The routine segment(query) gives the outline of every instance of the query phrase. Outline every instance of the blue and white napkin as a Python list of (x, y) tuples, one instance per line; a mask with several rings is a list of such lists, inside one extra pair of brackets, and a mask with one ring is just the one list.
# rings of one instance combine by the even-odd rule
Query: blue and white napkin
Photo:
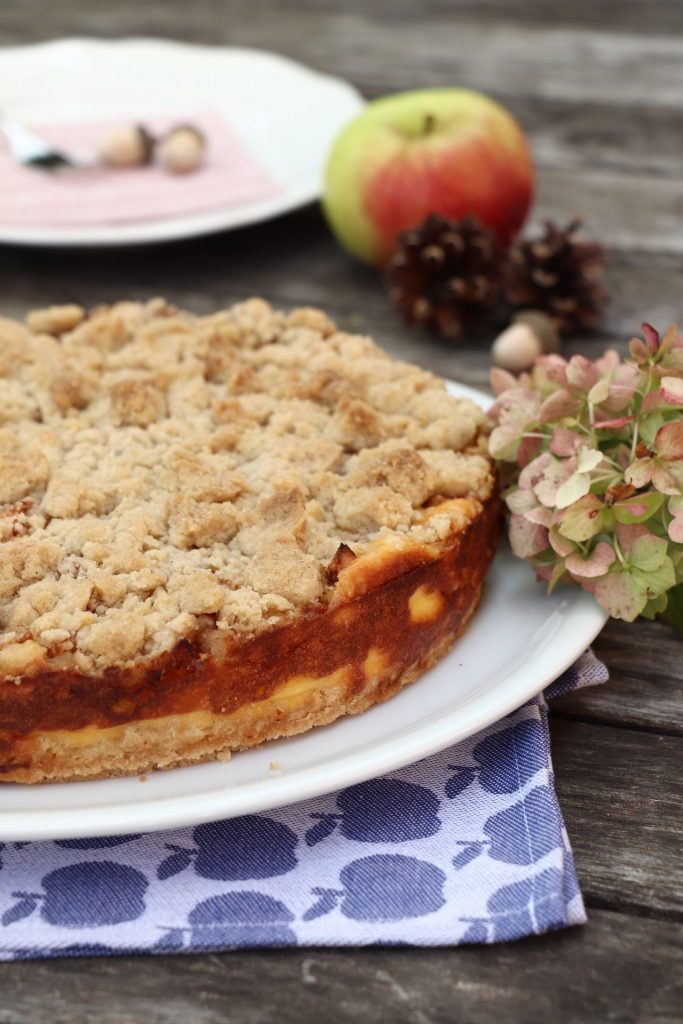
[[(554, 788), (545, 697), (540, 696), (475, 737), (390, 775), (282, 809), (165, 833), (55, 842), (0, 844), (0, 959), (220, 950), (247, 947), (399, 945), (452, 945), (510, 940), (584, 922), (585, 913), (567, 836)], [(607, 679), (606, 668), (588, 652), (546, 692), (547, 698)]]

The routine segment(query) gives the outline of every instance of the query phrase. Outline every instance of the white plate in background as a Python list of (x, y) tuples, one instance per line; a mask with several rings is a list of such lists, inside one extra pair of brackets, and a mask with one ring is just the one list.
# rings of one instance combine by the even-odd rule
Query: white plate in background
[(258, 201), (180, 217), (85, 227), (14, 227), (0, 225), (0, 242), (44, 246), (105, 246), (139, 244), (192, 237), (243, 226), (273, 217), (320, 198), (325, 159), (333, 140), (343, 126), (361, 110), (365, 101), (349, 83), (313, 70), (276, 54), (240, 48), (214, 47), (146, 39), (118, 40), (67, 39), (35, 45), (0, 49), (0, 105), (4, 113), (29, 126), (119, 118), (128, 110), (132, 121), (209, 109), (221, 114), (281, 189), (276, 196)]

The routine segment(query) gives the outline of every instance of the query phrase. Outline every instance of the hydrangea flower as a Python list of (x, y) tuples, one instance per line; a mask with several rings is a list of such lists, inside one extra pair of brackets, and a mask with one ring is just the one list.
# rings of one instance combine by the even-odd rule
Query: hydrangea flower
[(683, 632), (683, 340), (672, 325), (662, 338), (648, 323), (643, 325), (643, 338), (632, 338), (625, 362), (612, 349), (594, 362), (576, 354), (568, 361), (555, 354), (538, 358), (532, 370), (517, 378), (495, 367), (490, 373), (496, 400), (490, 414), (494, 424), (488, 445), (497, 463), (509, 516), (509, 537), (514, 554), (530, 562), (551, 591), (560, 581), (576, 584), (591, 592), (611, 616), (631, 621), (637, 617), (661, 615)]

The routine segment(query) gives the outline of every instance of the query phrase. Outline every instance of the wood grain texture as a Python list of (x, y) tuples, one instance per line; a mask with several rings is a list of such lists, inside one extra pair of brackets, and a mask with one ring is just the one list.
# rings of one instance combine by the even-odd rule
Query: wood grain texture
[[(574, 103), (600, 101), (616, 105), (679, 108), (683, 77), (681, 38), (659, 26), (656, 15), (649, 18), (650, 33), (620, 25), (619, 11), (631, 5), (608, 4), (592, 25), (577, 23), (557, 12), (554, 17), (517, 20), (517, 5), (499, 3), (495, 17), (481, 19), (476, 4), (445, 3), (391, 5), (387, 3), (288, 3), (285, 9), (277, 0), (231, 0), (221, 3), (204, 0), (183, 7), (160, 0), (149, 0), (143, 5), (125, 0), (114, 8), (81, 0), (71, 0), (51, 11), (39, 0), (5, 0), (3, 7), (3, 41), (19, 43), (61, 35), (159, 35), (196, 42), (275, 48), (280, 52), (349, 78), (363, 87), (384, 90), (441, 84), (446, 77), (498, 95), (552, 98)], [(31, 11), (40, 14), (32, 23)]]
[(0, 965), (0, 1024), (227, 1024), (318, 1024), (326, 1019), (338, 1024), (445, 1024), (526, 1024), (536, 1020), (557, 1024), (679, 1024), (683, 985), (679, 967), (683, 925), (631, 918), (626, 929), (623, 915), (595, 910), (589, 927), (556, 934), (548, 939), (529, 939), (502, 947), (443, 949), (300, 950), (147, 958), (67, 960)]
[(683, 744), (680, 737), (555, 719), (552, 728), (553, 756), (558, 767), (557, 789), (574, 849), (581, 885), (588, 905), (619, 908), (683, 922), (683, 822), (680, 811), (683, 804), (683, 778), (680, 771)]
[(683, 736), (683, 645), (673, 637), (670, 628), (663, 623), (641, 621), (635, 628), (630, 624), (611, 620), (594, 643), (594, 651), (609, 667), (612, 678), (608, 686), (592, 688), (568, 695), (553, 702), (553, 714), (557, 717), (578, 719), (595, 723), (611, 723), (670, 736)]
[[(272, 1024), (317, 1024), (321, 1019), (378, 1024), (515, 1024), (540, 1019), (565, 1024), (679, 1024), (683, 999), (683, 881), (680, 765), (683, 759), (683, 645), (660, 623), (609, 624), (594, 646), (612, 672), (610, 684), (567, 696), (553, 705), (553, 744), (557, 783), (589, 911), (587, 927), (506, 946), (452, 950), (314, 950), (0, 964), (0, 1024)], [(596, 356), (607, 344), (622, 349), (643, 318), (661, 326), (682, 316), (680, 279), (683, 254), (683, 5), (677, 0), (578, 0), (570, 5), (538, 0), (345, 0), (213, 0), (94, 3), (90, 0), (3, 0), (0, 10), (0, 44), (20, 44), (68, 35), (158, 35), (189, 41), (270, 48), (333, 73), (347, 75), (369, 97), (405, 88), (457, 84), (481, 88), (508, 105), (530, 134), (540, 179), (534, 220), (584, 215), (589, 233), (607, 243), (611, 306), (600, 332), (568, 342), (567, 351)], [(159, 294), (201, 313), (257, 292), (287, 308), (300, 304), (323, 305), (348, 330), (370, 333), (392, 353), (477, 386), (486, 384), (491, 334), (456, 348), (405, 329), (391, 309), (377, 274), (352, 262), (333, 242), (316, 207), (311, 207), (266, 225), (186, 243), (107, 252), (41, 252), (0, 246), (0, 312), (19, 317), (35, 305), (76, 300), (84, 305)]]

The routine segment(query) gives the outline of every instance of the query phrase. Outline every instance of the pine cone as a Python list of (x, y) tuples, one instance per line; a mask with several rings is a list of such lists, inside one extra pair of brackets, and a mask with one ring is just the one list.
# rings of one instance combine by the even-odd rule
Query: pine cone
[(581, 228), (581, 221), (575, 218), (564, 229), (552, 222), (546, 222), (543, 237), (536, 239), (517, 241), (510, 250), (505, 288), (507, 300), (514, 309), (537, 310), (547, 313), (563, 333), (586, 330), (594, 327), (600, 322), (602, 307), (609, 299), (601, 284), (604, 267), (604, 252), (600, 245), (574, 241), (573, 235)]
[(408, 325), (420, 324), (451, 340), (460, 340), (466, 327), (493, 314), (498, 308), (502, 285), (502, 252), (492, 233), (471, 216), (457, 222), (441, 215), (430, 215), (422, 224), (400, 236), (396, 249), (389, 263), (387, 275), (391, 298)]

